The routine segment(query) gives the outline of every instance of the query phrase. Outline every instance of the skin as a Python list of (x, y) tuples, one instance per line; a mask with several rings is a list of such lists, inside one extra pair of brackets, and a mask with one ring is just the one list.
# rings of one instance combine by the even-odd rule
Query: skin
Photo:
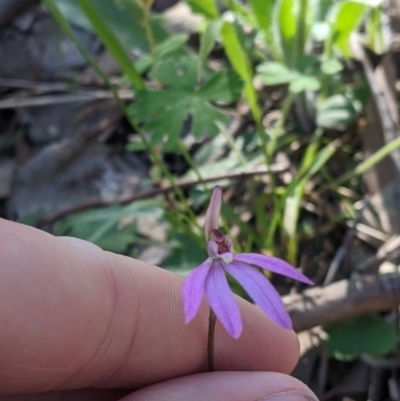
[(278, 394), (281, 399), (293, 398), (309, 400), (314, 396), (304, 385), (287, 375), (298, 361), (299, 347), (295, 333), (278, 327), (256, 307), (238, 297), (244, 328), (239, 340), (232, 340), (217, 322), (215, 344), (216, 372), (207, 373), (206, 347), (207, 339), (208, 307), (204, 301), (195, 320), (185, 326), (181, 299), (182, 277), (133, 259), (105, 252), (92, 244), (72, 238), (58, 238), (36, 229), (0, 219), (0, 400), (115, 400), (138, 401), (155, 400), (159, 401), (202, 400), (257, 401)]

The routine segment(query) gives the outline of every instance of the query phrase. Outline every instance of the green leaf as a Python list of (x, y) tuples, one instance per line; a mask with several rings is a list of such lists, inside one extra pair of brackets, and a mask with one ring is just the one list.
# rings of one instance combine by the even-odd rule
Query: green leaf
[(263, 32), (267, 45), (269, 49), (275, 57), (280, 57), (274, 38), (273, 29), (273, 19), (275, 8), (276, 0), (250, 0), (250, 5), (253, 16), (257, 27)]
[(134, 139), (129, 141), (126, 147), (127, 150), (133, 152), (141, 152), (146, 150), (146, 147), (142, 140), (139, 139), (141, 138), (136, 138)]
[(238, 74), (234, 71), (228, 71), (224, 70), (218, 72), (197, 91), (197, 95), (207, 100), (212, 101), (232, 102), (240, 97), (243, 84), (241, 79)]
[(327, 75), (333, 75), (343, 70), (343, 65), (338, 60), (334, 59), (330, 59), (322, 62), (321, 67), (322, 72)]
[(327, 145), (320, 150), (314, 157), (308, 171), (305, 176), (307, 180), (309, 180), (323, 168), (328, 161), (334, 154), (338, 148), (340, 141), (332, 141)]
[[(290, 91), (294, 93), (299, 93), (305, 91), (315, 91), (319, 90), (321, 85), (319, 79), (315, 76), (311, 75), (307, 72), (303, 73), (296, 70), (292, 70), (286, 67), (284, 64), (276, 62), (265, 62), (257, 68), (258, 73), (257, 77), (266, 85), (290, 84), (289, 87)], [(304, 63), (298, 67), (305, 71), (307, 66)]]
[(297, 30), (297, 11), (299, 0), (281, 0), (278, 4), (278, 30), (280, 34), (280, 37), (283, 54), (284, 54), (286, 63), (290, 66), (294, 65), (293, 64), (295, 53), (295, 42)]
[(266, 85), (273, 85), (286, 84), (291, 82), (295, 75), (295, 73), (283, 64), (278, 62), (267, 62), (260, 64), (257, 68), (258, 75), (256, 76)]
[(344, 95), (339, 94), (328, 98), (319, 104), (317, 106), (317, 125), (321, 127), (330, 128), (334, 128), (342, 124), (347, 124), (353, 121), (357, 118), (358, 114), (353, 104), (352, 100)]
[(262, 117), (262, 113), (257, 101), (257, 94), (253, 85), (253, 73), (250, 58), (243, 48), (237, 36), (234, 28), (231, 23), (225, 22), (221, 29), (221, 35), (225, 51), (234, 69), (241, 77), (245, 83), (244, 91), (255, 121), (260, 121)]
[(384, 39), (383, 32), (383, 20), (384, 16), (383, 11), (381, 7), (376, 7), (371, 10), (371, 13), (369, 19), (368, 17), (366, 31), (367, 29), (367, 44), (370, 49), (376, 54), (381, 55), (385, 53), (388, 49)]
[(293, 78), (293, 79), (289, 86), (289, 90), (294, 93), (298, 93), (306, 91), (316, 91), (320, 89), (321, 85), (321, 84), (318, 78), (310, 75), (310, 76), (300, 74)]
[(81, 9), (76, 0), (52, 0), (52, 1), (67, 20), (80, 27), (87, 30), (92, 31), (93, 29), (90, 23)]
[(171, 240), (171, 246), (173, 251), (170, 257), (165, 260), (162, 265), (163, 268), (174, 271), (178, 273), (188, 274), (193, 269), (203, 262), (207, 257), (204, 247), (185, 234), (178, 233), (173, 236)]
[(302, 55), (296, 58), (295, 62), (294, 63), (294, 70), (295, 70), (300, 73), (308, 74), (316, 69), (317, 66), (319, 62), (319, 60), (317, 56), (310, 54), (305, 54), (307, 55)]
[(383, 318), (375, 315), (369, 315), (356, 318), (338, 323), (325, 327), (325, 331), (328, 335), (328, 339), (324, 341), (328, 353), (340, 360), (350, 360), (356, 358), (361, 353), (366, 353), (378, 356), (386, 354), (394, 349), (399, 339), (394, 325), (386, 322)]
[(192, 109), (192, 99), (186, 96), (184, 96), (180, 99), (168, 109), (162, 112), (157, 115), (144, 125), (144, 129), (148, 132), (153, 132), (154, 134), (151, 139), (151, 144), (156, 145), (165, 144), (164, 149), (167, 151), (171, 151), (175, 149), (175, 146), (179, 140), (183, 124), (188, 114)]
[(271, 30), (274, 11), (275, 0), (250, 0), (250, 6), (253, 14), (257, 23), (258, 27), (264, 31), (267, 35), (272, 37)]
[(203, 66), (204, 65), (209, 54), (212, 50), (217, 39), (219, 35), (222, 24), (221, 20), (212, 20), (208, 21), (205, 29), (201, 36), (200, 46), (199, 53), (198, 76), (200, 76), (200, 73)]
[(189, 55), (186, 57), (182, 57), (178, 59), (172, 57), (165, 59), (163, 59), (156, 63), (150, 75), (150, 77), (157, 80), (170, 88), (187, 91), (193, 91), (196, 85), (197, 77), (196, 71), (197, 63), (197, 57), (193, 55)]
[(209, 18), (214, 19), (218, 18), (219, 17), (219, 13), (216, 2), (215, 0), (186, 0), (189, 5), (193, 11), (193, 12), (201, 14)]
[(195, 137), (199, 138), (206, 134), (214, 136), (219, 133), (218, 123), (227, 123), (229, 119), (227, 115), (213, 107), (202, 99), (198, 98), (193, 99), (192, 110), (193, 121), (192, 124), (192, 133)]
[[(156, 49), (155, 51), (159, 59), (164, 58), (167, 56), (174, 54), (175, 57), (183, 57), (188, 54), (184, 46), (187, 42), (188, 38), (188, 34), (177, 34), (156, 45)], [(154, 62), (152, 55), (146, 55), (136, 62), (136, 67), (139, 72), (143, 73), (149, 69), (150, 69)]]
[[(144, 28), (142, 24), (142, 10), (136, 2), (131, 0), (106, 1), (102, 0), (91, 0), (91, 2), (101, 13), (102, 17), (107, 23), (128, 52), (141, 50), (140, 51), (145, 53), (149, 53), (148, 44)], [(88, 19), (78, 4), (77, 0), (52, 0), (68, 20), (85, 29), (94, 29)], [(162, 42), (171, 35), (168, 32), (162, 25), (160, 18), (151, 16), (151, 24), (154, 37), (156, 43)]]
[(92, 25), (94, 29), (109, 51), (118, 63), (130, 80), (135, 89), (143, 89), (145, 85), (140, 75), (134, 66), (133, 62), (126, 53), (124, 48), (104, 17), (101, 12), (96, 6), (94, 0), (77, 0)]
[(130, 112), (134, 119), (143, 125), (143, 129), (151, 134), (151, 143), (160, 145), (164, 145), (164, 150), (171, 151), (175, 150), (179, 139), (183, 123), (191, 116), (191, 132), (196, 138), (205, 135), (216, 135), (219, 131), (217, 124), (228, 122), (228, 116), (210, 104), (211, 101), (231, 102), (240, 96), (242, 85), (240, 78), (232, 71), (222, 71), (212, 74), (209, 79), (202, 85), (198, 85), (196, 78), (197, 56), (189, 55), (178, 59), (162, 59), (154, 67), (150, 76), (166, 86), (164, 90), (146, 90), (138, 93), (136, 102), (130, 106)]
[(157, 44), (156, 48), (156, 52), (158, 57), (164, 57), (173, 52), (183, 47), (187, 42), (189, 38), (189, 36), (188, 35), (184, 33), (180, 33), (172, 36), (169, 38), (158, 44)]
[(185, 92), (179, 91), (160, 91), (152, 90), (148, 89), (143, 91), (137, 92), (137, 101), (130, 107), (130, 111), (135, 120), (139, 122), (144, 122), (150, 116), (154, 114), (159, 114), (167, 105), (172, 106), (178, 102), (185, 96)]
[[(149, 216), (159, 218), (163, 212), (159, 200), (148, 200), (144, 201), (137, 201), (125, 206), (116, 205), (108, 207), (90, 210), (76, 214), (65, 219), (56, 227), (56, 235), (69, 235), (89, 241), (107, 250), (120, 253), (124, 251), (128, 245), (134, 243), (138, 236), (135, 224), (136, 218)], [(122, 225), (123, 220), (128, 218), (131, 224)]]
[(350, 57), (352, 53), (350, 48), (349, 41), (351, 33), (358, 27), (367, 9), (367, 6), (364, 2), (352, 0), (348, 0), (340, 3), (339, 2), (336, 14), (334, 18), (333, 30), (334, 44), (342, 53), (346, 57)]

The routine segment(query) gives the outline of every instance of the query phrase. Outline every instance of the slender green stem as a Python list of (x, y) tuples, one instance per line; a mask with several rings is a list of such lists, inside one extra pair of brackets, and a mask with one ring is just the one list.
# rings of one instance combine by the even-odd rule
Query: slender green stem
[(242, 151), (238, 148), (235, 142), (224, 126), (222, 124), (219, 126), (219, 130), (226, 140), (231, 150), (237, 155), (238, 159), (244, 170), (248, 170), (248, 162), (246, 157)]
[(214, 346), (215, 334), (216, 316), (210, 307), (209, 321), (208, 336), (208, 343), (207, 347), (208, 353), (208, 366), (209, 372), (213, 372), (215, 370), (214, 357)]
[(281, 115), (280, 116), (274, 127), (272, 134), (270, 138), (270, 142), (268, 144), (268, 153), (272, 159), (275, 152), (278, 140), (281, 136), (283, 134), (284, 126), (285, 121), (292, 105), (295, 97), (294, 93), (289, 92), (285, 98), (283, 102)]
[(335, 188), (342, 183), (362, 174), (384, 159), (386, 157), (394, 150), (400, 148), (400, 137), (391, 141), (374, 153), (367, 159), (359, 164), (356, 168), (348, 172), (341, 176), (328, 186), (331, 188)]
[(204, 190), (206, 191), (208, 190), (207, 185), (207, 184), (204, 180), (196, 164), (191, 156), (188, 151), (185, 145), (181, 142), (179, 142), (178, 146), (186, 162), (196, 175), (199, 181), (203, 186)]
[(171, 212), (167, 213), (167, 218), (172, 224), (175, 228), (179, 229), (189, 237), (191, 238), (197, 243), (201, 246), (204, 246), (204, 240), (202, 234), (200, 238), (201, 231), (198, 231), (198, 236), (190, 226), (191, 221), (188, 218), (188, 217), (182, 214), (178, 214)]
[[(267, 160), (271, 161), (269, 165), (271, 165), (276, 149), (278, 140), (281, 136), (283, 132), (286, 119), (295, 98), (294, 94), (288, 93), (283, 102), (282, 111), (281, 115), (276, 123), (271, 136), (270, 141), (266, 147), (266, 156)], [(266, 243), (268, 249), (273, 249), (273, 239), (276, 229), (281, 218), (282, 204), (282, 199), (279, 201), (276, 191), (276, 186), (274, 174), (270, 170), (269, 174), (270, 186), (273, 202), (273, 214), (269, 226), (267, 234)]]
[(154, 37), (152, 28), (151, 23), (150, 14), (150, 10), (149, 6), (145, 5), (143, 7), (143, 23), (148, 44), (150, 53), (153, 60), (154, 61), (155, 61), (157, 56), (156, 53), (156, 49)]

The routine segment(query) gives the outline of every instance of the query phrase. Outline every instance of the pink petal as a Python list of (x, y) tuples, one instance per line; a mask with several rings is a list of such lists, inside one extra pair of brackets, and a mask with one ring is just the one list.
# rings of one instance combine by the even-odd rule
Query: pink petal
[(225, 270), (230, 274), (238, 281), (253, 300), (269, 317), (282, 327), (286, 329), (291, 329), (292, 327), (291, 320), (287, 312), (279, 294), (265, 276), (255, 268), (239, 262), (233, 262), (225, 266)]
[(298, 270), (292, 266), (288, 263), (278, 258), (259, 254), (251, 253), (243, 253), (234, 255), (234, 261), (241, 262), (254, 265), (272, 272), (277, 273), (307, 284), (313, 284), (313, 282), (304, 275)]
[(185, 323), (187, 323), (194, 318), (200, 306), (204, 292), (205, 282), (208, 273), (211, 267), (212, 261), (211, 259), (207, 259), (206, 261), (192, 271), (187, 277), (183, 285), (182, 292), (183, 303), (184, 309)]
[(214, 261), (206, 280), (205, 287), (205, 291), (207, 299), (212, 309), (230, 336), (236, 339), (240, 336), (242, 329), (242, 323), (239, 308), (235, 300), (226, 278), (224, 270), (219, 261)]
[(208, 241), (213, 230), (218, 229), (219, 227), (219, 219), (222, 202), (222, 191), (220, 187), (216, 186), (213, 191), (208, 208), (206, 213), (205, 222), (204, 226), (205, 230), (206, 241)]

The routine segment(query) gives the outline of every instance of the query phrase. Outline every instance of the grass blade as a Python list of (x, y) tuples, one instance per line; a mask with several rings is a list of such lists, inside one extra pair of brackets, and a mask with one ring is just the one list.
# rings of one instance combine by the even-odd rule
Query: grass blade
[(121, 67), (130, 80), (133, 86), (137, 90), (145, 89), (145, 85), (140, 75), (136, 69), (132, 61), (126, 53), (124, 48), (108, 24), (108, 23), (100, 11), (92, 0), (77, 0), (82, 9), (85, 13), (93, 28), (112, 55)]

